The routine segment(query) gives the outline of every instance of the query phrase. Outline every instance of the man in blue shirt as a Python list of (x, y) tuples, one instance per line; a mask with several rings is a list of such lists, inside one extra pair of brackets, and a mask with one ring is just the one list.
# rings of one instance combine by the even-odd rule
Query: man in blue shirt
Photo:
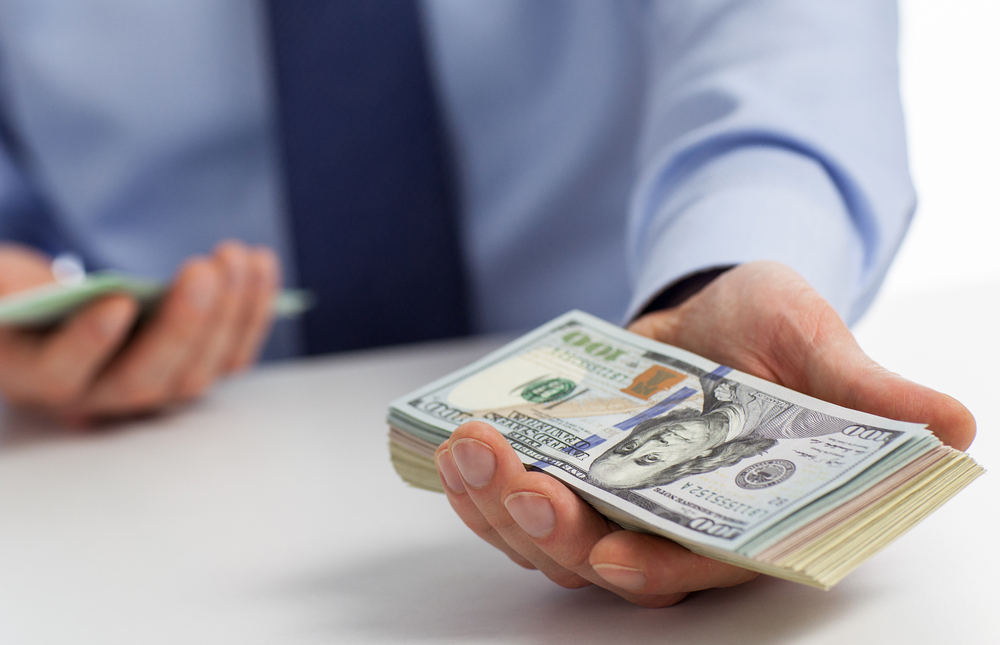
[[(422, 3), (429, 64), (454, 157), (472, 332), (527, 329), (575, 307), (614, 321), (632, 321), (662, 290), (695, 273), (761, 259), (780, 261), (800, 273), (849, 322), (855, 321), (874, 295), (913, 210), (897, 84), (894, 7), (891, 2), (801, 2), (529, 3), (508, 1), (483, 4), (436, 0)], [(78, 254), (90, 268), (112, 268), (168, 280), (191, 256), (208, 256), (223, 239), (271, 249), (277, 258), (235, 246), (210, 261), (196, 260), (177, 277), (204, 296), (205, 313), (192, 313), (178, 342), (185, 347), (209, 342), (198, 326), (247, 316), (213, 312), (219, 299), (241, 292), (232, 285), (275, 284), (278, 278), (263, 266), (278, 263), (288, 284), (300, 283), (280, 155), (268, 13), (262, 3), (190, 0), (123, 8), (114, 0), (101, 0), (76, 9), (59, 0), (11, 0), (0, 5), (0, 238)], [(234, 343), (235, 329), (212, 337), (235, 348), (193, 353), (166, 370), (138, 357), (106, 388), (93, 381), (117, 347), (133, 314), (121, 303), (111, 306), (84, 353), (52, 364), (37, 380), (21, 375), (6, 397), (30, 402), (37, 387), (63, 373), (62, 400), (85, 391), (131, 391), (132, 404), (82, 404), (85, 413), (122, 412), (196, 395), (230, 367), (246, 364), (261, 321)], [(285, 324), (265, 349), (265, 357), (292, 356), (302, 350), (301, 329)], [(257, 293), (238, 307), (259, 312), (264, 294)], [(185, 355), (176, 348), (155, 355)], [(160, 316), (172, 320), (170, 302)]]
[[(897, 87), (895, 12), (892, 2), (772, 0), (757, 2), (468, 2), (431, 0), (421, 4), (429, 67), (454, 154), (462, 258), (468, 278), (472, 332), (526, 329), (574, 307), (633, 325), (635, 330), (831, 401), (896, 418), (924, 421), (959, 448), (972, 441), (972, 418), (954, 401), (882, 372), (857, 349), (844, 323), (856, 320), (874, 296), (914, 209)], [(91, 267), (110, 267), (175, 281), (158, 313), (128, 341), (136, 306), (124, 297), (105, 298), (47, 337), (0, 330), (0, 391), (8, 401), (83, 420), (149, 411), (197, 396), (223, 375), (252, 363), (270, 324), (266, 306), (281, 280), (298, 285), (300, 246), (289, 225), (266, 9), (236, 0), (189, 0), (135, 5), (101, 0), (77, 9), (57, 0), (8, 0), (0, 8), (0, 238), (52, 251), (72, 250)], [(669, 604), (687, 590), (743, 581), (747, 572), (698, 559), (666, 541), (613, 530), (554, 482), (524, 479), (506, 447), (485, 429), (472, 427), (441, 448), (438, 461), (453, 506), (475, 531), (522, 563), (538, 567), (564, 585), (597, 582), (642, 604)], [(49, 281), (48, 257), (27, 246), (0, 247), (0, 293)], [(290, 325), (272, 335), (266, 357), (294, 356), (303, 346), (302, 330)]]

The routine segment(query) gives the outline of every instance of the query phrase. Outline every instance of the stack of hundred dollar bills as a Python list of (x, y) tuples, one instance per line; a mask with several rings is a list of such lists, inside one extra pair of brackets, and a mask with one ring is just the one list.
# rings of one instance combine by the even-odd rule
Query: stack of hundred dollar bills
[(922, 425), (896, 421), (832, 405), (622, 329), (587, 314), (573, 310), (479, 360), (392, 403), (389, 413), (391, 459), (399, 475), (413, 486), (441, 492), (433, 452), (463, 422), (482, 419), (504, 434), (528, 468), (542, 471), (562, 481), (605, 516), (627, 528), (659, 534), (705, 556), (778, 577), (826, 589), (945, 502), (984, 471), (968, 455), (944, 445)]

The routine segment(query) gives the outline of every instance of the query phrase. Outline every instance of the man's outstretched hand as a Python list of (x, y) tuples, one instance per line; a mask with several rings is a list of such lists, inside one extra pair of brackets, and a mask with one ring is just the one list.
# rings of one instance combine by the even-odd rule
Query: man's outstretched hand
[[(193, 257), (182, 266), (154, 314), (130, 337), (138, 312), (137, 303), (125, 295), (111, 295), (89, 305), (51, 332), (39, 332), (0, 328), (0, 393), (8, 404), (34, 409), (75, 422), (81, 422), (146, 413), (200, 396), (218, 379), (253, 362), (271, 324), (271, 303), (280, 280), (277, 260), (270, 250), (250, 247), (238, 242), (223, 242), (210, 257)], [(0, 296), (53, 281), (49, 258), (24, 247), (0, 244)]]
[[(777, 263), (755, 262), (727, 271), (679, 307), (645, 315), (629, 327), (632, 331), (693, 352), (710, 359), (835, 404), (898, 420), (925, 423), (946, 443), (963, 451), (972, 443), (976, 425), (969, 411), (951, 397), (911, 382), (880, 367), (863, 353), (838, 315), (795, 271)], [(673, 605), (694, 590), (735, 585), (755, 577), (755, 573), (699, 556), (664, 538), (624, 530), (607, 520), (557, 480), (542, 473), (528, 472), (506, 440), (486, 423), (470, 422), (457, 429), (434, 456), (449, 502), (469, 528), (520, 565), (538, 569), (561, 586), (573, 588), (595, 583), (634, 603), (652, 607)]]

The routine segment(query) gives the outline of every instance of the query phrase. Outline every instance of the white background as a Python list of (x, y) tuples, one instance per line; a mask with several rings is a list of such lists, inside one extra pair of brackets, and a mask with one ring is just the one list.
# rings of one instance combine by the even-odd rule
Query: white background
[(886, 295), (904, 294), (962, 284), (993, 284), (992, 298), (1000, 297), (995, 288), (1000, 280), (1000, 220), (997, 196), (1000, 180), (1000, 3), (993, 0), (968, 0), (945, 2), (938, 0), (906, 0), (901, 3), (901, 45), (902, 87), (911, 155), (911, 167), (918, 193), (919, 204), (916, 218), (882, 291)]
[[(1000, 344), (1000, 216), (997, 197), (1000, 184), (1000, 2), (993, 0), (964, 0), (960, 2), (905, 0), (901, 1), (901, 82), (911, 156), (911, 169), (918, 195), (917, 214), (876, 300), (854, 330), (863, 348), (877, 361), (911, 379), (955, 396), (969, 407), (979, 422), (979, 434), (971, 454), (1000, 450), (1000, 437), (989, 421), (998, 417), (993, 411), (997, 381), (985, 357), (997, 355)], [(982, 373), (969, 374), (966, 365), (981, 364)]]

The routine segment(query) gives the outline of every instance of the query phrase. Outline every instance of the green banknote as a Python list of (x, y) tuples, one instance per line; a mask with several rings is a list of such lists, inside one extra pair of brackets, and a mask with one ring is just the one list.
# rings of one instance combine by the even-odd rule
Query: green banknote
[(891, 420), (829, 404), (675, 348), (631, 333), (580, 311), (562, 316), (463, 369), (393, 402), (389, 412), (391, 457), (399, 475), (415, 486), (441, 491), (432, 459), (434, 449), (463, 422), (482, 419), (504, 434), (526, 466), (560, 479), (605, 515), (627, 527), (665, 536), (711, 558), (826, 589), (969, 483), (983, 471), (969, 456), (945, 446), (922, 425)]
[[(0, 298), (0, 325), (25, 328), (40, 328), (57, 324), (96, 298), (115, 293), (127, 294), (136, 299), (147, 313), (161, 298), (167, 287), (162, 283), (114, 272), (95, 272), (72, 284), (55, 283), (16, 293)], [(277, 317), (294, 317), (311, 308), (312, 299), (309, 293), (303, 290), (285, 290), (274, 299), (273, 308)]]

